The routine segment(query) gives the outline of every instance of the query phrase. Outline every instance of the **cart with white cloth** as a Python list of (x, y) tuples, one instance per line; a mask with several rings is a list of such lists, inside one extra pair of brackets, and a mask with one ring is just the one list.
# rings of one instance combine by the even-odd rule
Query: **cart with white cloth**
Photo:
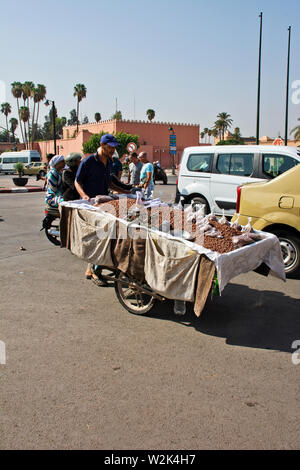
[(166, 299), (193, 303), (195, 315), (200, 316), (208, 296), (213, 290), (220, 295), (230, 280), (240, 274), (255, 270), (261, 274), (275, 276), (285, 281), (285, 273), (279, 241), (275, 235), (263, 232), (259, 241), (223, 254), (213, 251), (180, 236), (149, 227), (135, 221), (129, 221), (103, 210), (101, 206), (95, 207), (92, 201), (81, 201), (63, 202), (60, 206), (60, 235), (62, 247), (69, 249), (71, 253), (87, 262), (106, 268), (110, 272), (103, 277), (114, 280), (116, 294), (123, 307), (132, 313), (144, 314), (150, 311), (157, 300), (162, 301)]

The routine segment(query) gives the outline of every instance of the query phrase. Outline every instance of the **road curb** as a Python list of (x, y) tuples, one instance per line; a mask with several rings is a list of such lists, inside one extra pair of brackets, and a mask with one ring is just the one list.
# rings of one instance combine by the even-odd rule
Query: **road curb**
[(20, 193), (35, 192), (39, 192), (43, 191), (43, 188), (37, 187), (34, 187), (30, 188), (0, 188), (0, 194), (3, 193)]

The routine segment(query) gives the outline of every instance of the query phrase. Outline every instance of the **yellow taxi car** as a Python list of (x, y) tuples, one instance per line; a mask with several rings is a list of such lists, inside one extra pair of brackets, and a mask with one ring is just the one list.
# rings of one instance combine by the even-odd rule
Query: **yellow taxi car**
[(285, 270), (288, 277), (298, 277), (300, 273), (300, 166), (299, 164), (281, 175), (267, 182), (251, 183), (237, 187), (237, 203), (236, 212), (232, 220), (233, 221), (238, 219), (240, 224), (244, 225), (248, 223), (248, 218), (252, 217), (251, 224), (254, 229), (266, 231), (277, 235), (280, 241), (285, 266)]
[(24, 166), (23, 174), (26, 175), (38, 175), (41, 177), (45, 176), (47, 172), (47, 164), (43, 162), (33, 162)]

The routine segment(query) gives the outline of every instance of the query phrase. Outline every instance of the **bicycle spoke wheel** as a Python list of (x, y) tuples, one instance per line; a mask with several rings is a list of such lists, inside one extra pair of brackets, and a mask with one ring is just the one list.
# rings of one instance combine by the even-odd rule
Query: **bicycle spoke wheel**
[(115, 289), (117, 297), (121, 304), (125, 309), (131, 313), (142, 315), (149, 312), (154, 306), (155, 302), (155, 298), (152, 296), (140, 291), (137, 285), (130, 281), (130, 280), (125, 274), (120, 272), (117, 277), (115, 284)]

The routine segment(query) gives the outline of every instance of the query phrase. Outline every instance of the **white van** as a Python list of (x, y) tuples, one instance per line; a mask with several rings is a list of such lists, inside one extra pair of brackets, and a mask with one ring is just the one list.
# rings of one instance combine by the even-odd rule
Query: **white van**
[(23, 151), (11, 152), (5, 152), (0, 155), (0, 172), (7, 174), (10, 173), (15, 173), (14, 165), (18, 162), (23, 162), (24, 166), (29, 164), (33, 162), (41, 162), (41, 157), (39, 153), (35, 150), (21, 150)]
[(182, 195), (184, 204), (193, 203), (200, 203), (205, 204), (207, 213), (213, 211), (217, 214), (222, 214), (223, 210), (227, 216), (232, 216), (235, 212), (236, 207), (237, 187), (245, 183), (262, 181), (266, 179), (271, 179), (281, 174), (296, 165), (300, 163), (300, 149), (295, 147), (281, 146), (250, 146), (246, 145), (226, 146), (211, 146), (189, 147), (184, 149), (181, 160), (176, 189), (176, 203)]

